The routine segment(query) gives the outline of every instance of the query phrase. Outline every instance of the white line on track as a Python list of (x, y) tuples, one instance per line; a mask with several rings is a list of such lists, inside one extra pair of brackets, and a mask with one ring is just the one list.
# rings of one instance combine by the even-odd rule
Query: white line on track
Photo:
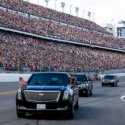
[(12, 91), (8, 91), (0, 92), (0, 96), (3, 96), (14, 95), (16, 94), (16, 91), (14, 90)]
[(125, 102), (125, 95), (124, 95), (120, 97), (121, 100)]

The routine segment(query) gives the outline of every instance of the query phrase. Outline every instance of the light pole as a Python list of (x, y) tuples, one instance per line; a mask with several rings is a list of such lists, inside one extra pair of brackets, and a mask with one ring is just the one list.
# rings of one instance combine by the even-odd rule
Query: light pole
[(64, 12), (65, 4), (65, 2), (61, 2), (62, 12)]
[(55, 9), (56, 11), (56, 6), (57, 0), (55, 0)]
[(91, 13), (92, 12), (88, 11), (88, 19), (91, 20)]
[(49, 0), (45, 0), (46, 4), (46, 7), (48, 7)]
[(69, 7), (70, 11), (70, 16), (72, 13), (72, 6), (74, 5), (70, 4), (70, 9)]
[(77, 7), (75, 7), (76, 16), (78, 16), (79, 10), (79, 8)]

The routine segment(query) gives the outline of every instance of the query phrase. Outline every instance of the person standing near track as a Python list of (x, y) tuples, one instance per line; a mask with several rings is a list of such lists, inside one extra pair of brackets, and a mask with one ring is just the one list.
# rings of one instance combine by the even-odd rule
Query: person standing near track
[(23, 77), (19, 77), (19, 85), (21, 88), (25, 86), (26, 86), (27, 83), (26, 80), (23, 79)]

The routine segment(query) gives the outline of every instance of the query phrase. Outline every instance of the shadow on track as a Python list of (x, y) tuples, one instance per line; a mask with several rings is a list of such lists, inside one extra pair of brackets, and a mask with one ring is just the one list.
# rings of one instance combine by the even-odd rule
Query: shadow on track
[(78, 111), (78, 116), (77, 114), (75, 118), (78, 120), (83, 119), (87, 120), (86, 119), (88, 120), (93, 119), (97, 119), (101, 114), (103, 109), (96, 107), (88, 106), (84, 106), (79, 108), (81, 109)]
[[(56, 113), (57, 112), (53, 113), (41, 113), (27, 114), (27, 115), (23, 117), (23, 119), (36, 120), (69, 120), (68, 116), (64, 113), (60, 112)], [(77, 112), (76, 110), (75, 115)]]
[(78, 111), (75, 111), (75, 114), (73, 119), (69, 119), (66, 115), (66, 114), (60, 112), (56, 113), (37, 113), (30, 115), (32, 114), (28, 114), (22, 119), (37, 120), (77, 120), (90, 119), (94, 119), (98, 117), (100, 114), (101, 116), (101, 111), (102, 109), (95, 107), (90, 107), (84, 106), (86, 107), (80, 107)]

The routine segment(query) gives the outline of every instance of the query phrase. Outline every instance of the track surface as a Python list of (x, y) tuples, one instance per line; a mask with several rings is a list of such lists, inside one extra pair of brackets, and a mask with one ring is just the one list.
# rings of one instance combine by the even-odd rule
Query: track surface
[(81, 97), (80, 100), (80, 108), (76, 113), (74, 119), (70, 120), (66, 119), (62, 114), (56, 114), (58, 113), (52, 114), (43, 114), (40, 116), (35, 115), (31, 116), (27, 116), (24, 118), (20, 119), (16, 117), (15, 104), (15, 91), (17, 88), (17, 83), (0, 83), (0, 125), (51, 125), (99, 125), (125, 125), (125, 102), (120, 101), (120, 97), (125, 94), (125, 80), (123, 77), (120, 82), (118, 87), (101, 87), (101, 86), (100, 82), (95, 82), (94, 85), (94, 89), (93, 93), (94, 93), (92, 97)]

